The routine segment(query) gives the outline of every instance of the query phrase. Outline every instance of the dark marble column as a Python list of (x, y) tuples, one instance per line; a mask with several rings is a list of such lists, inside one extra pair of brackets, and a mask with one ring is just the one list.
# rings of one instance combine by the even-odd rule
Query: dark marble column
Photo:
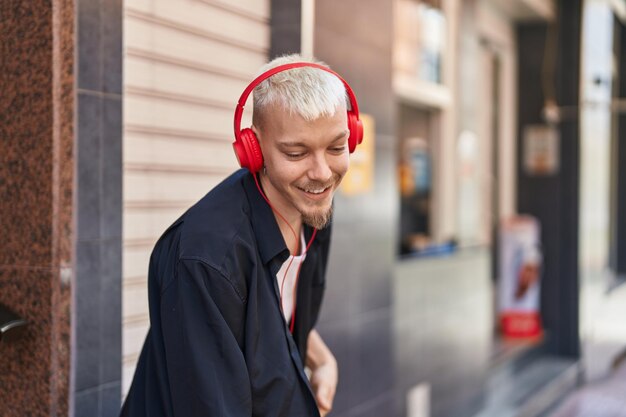
[(271, 0), (271, 10), (270, 31), (271, 35), (270, 46), (270, 59), (285, 54), (300, 53), (301, 45), (301, 1), (285, 0)]
[(518, 26), (519, 63), (518, 78), (519, 101), (518, 168), (518, 212), (532, 214), (540, 220), (542, 229), (542, 246), (544, 258), (541, 301), (542, 316), (547, 333), (547, 345), (550, 352), (558, 355), (576, 357), (580, 354), (578, 326), (579, 322), (579, 276), (578, 255), (580, 146), (578, 108), (579, 91), (582, 2), (578, 0), (559, 0), (558, 5), (558, 23), (555, 48), (546, 55), (554, 59), (554, 77), (548, 80), (554, 88), (557, 103), (563, 109), (562, 118), (557, 126), (560, 133), (559, 170), (555, 175), (541, 176), (531, 176), (526, 173), (522, 165), (523, 146), (522, 139), (524, 126), (543, 122), (542, 115), (544, 93), (541, 88), (527, 88), (543, 85), (542, 73), (544, 52), (548, 32), (545, 24), (529, 23)]
[(121, 317), (122, 233), (122, 0), (76, 0), (76, 57), (77, 63), (76, 86), (76, 207), (76, 277), (74, 291), (74, 340), (73, 349), (75, 360), (72, 372), (74, 384), (73, 401), (74, 417), (113, 417), (119, 414), (121, 398), (121, 354), (122, 321)]
[(34, 1), (4, 0), (0, 3), (0, 112), (0, 235), (2, 239), (0, 254), (0, 302), (29, 321), (21, 338), (0, 344), (0, 413), (3, 417), (46, 416), (68, 416), (69, 401), (71, 280), (74, 274), (73, 238), (74, 158), (74, 15), (73, 2), (69, 0)]
[[(610, 263), (615, 273), (619, 275), (621, 279), (626, 279), (626, 113), (620, 112), (614, 116), (615, 133), (612, 139), (611, 184), (611, 217), (610, 221), (611, 245)], [(626, 26), (616, 17), (614, 21), (616, 35), (614, 51), (618, 65), (616, 83), (614, 90), (614, 99), (624, 100), (626, 96)]]

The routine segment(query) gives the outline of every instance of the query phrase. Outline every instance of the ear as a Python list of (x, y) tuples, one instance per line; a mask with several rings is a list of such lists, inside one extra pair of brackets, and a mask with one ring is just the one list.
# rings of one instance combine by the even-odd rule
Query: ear
[(251, 129), (254, 133), (259, 141), (261, 140), (260, 129), (256, 127), (253, 123), (250, 127)]

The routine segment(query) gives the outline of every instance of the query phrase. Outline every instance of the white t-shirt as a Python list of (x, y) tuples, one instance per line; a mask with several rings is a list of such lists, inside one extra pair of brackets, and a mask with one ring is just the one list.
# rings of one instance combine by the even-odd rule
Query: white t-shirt
[(293, 311), (295, 299), (294, 288), (297, 273), (301, 264), (306, 259), (306, 254), (302, 254), (306, 248), (306, 244), (303, 231), (301, 233), (301, 245), (300, 243), (301, 254), (297, 256), (290, 256), (282, 265), (276, 276), (279, 290), (281, 295), (283, 312), (286, 322), (289, 323), (291, 319)]

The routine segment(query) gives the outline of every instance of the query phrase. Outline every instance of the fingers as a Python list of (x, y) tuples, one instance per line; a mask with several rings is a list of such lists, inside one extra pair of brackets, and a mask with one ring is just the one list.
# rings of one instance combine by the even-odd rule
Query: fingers
[(317, 402), (319, 407), (323, 409), (330, 410), (332, 407), (332, 396), (330, 388), (326, 387), (320, 387), (320, 388), (317, 394)]
[(334, 392), (330, 387), (326, 386), (320, 386), (317, 391), (316, 395), (316, 399), (319, 410), (322, 417), (331, 411), (334, 396)]

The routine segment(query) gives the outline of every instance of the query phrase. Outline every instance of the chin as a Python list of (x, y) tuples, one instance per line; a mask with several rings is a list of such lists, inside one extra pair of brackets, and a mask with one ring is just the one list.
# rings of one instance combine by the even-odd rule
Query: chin
[(332, 217), (332, 204), (327, 208), (318, 210), (308, 211), (301, 211), (302, 217), (304, 223), (319, 230), (323, 229), (329, 225)]

